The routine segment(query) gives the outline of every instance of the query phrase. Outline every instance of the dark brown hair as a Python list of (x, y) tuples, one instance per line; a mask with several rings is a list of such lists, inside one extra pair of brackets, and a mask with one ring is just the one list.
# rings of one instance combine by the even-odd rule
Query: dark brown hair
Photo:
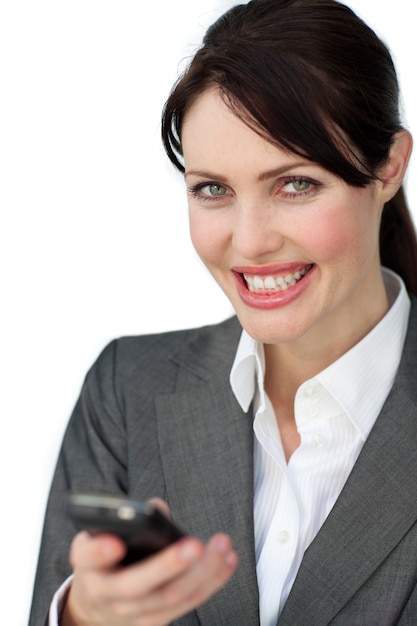
[[(254, 130), (270, 141), (312, 160), (338, 176), (352, 186), (363, 187), (377, 179), (382, 166), (387, 162), (395, 134), (403, 129), (399, 113), (399, 87), (393, 61), (387, 48), (371, 29), (346, 6), (334, 0), (251, 0), (248, 4), (235, 6), (218, 19), (208, 30), (203, 42), (186, 71), (174, 87), (164, 109), (162, 123), (162, 137), (168, 157), (181, 172), (185, 170), (182, 162), (181, 129), (185, 114), (196, 99), (210, 88), (216, 87), (229, 107)], [(410, 291), (417, 295), (417, 239), (402, 187), (393, 199), (385, 205), (380, 234), (381, 262), (401, 275)]]

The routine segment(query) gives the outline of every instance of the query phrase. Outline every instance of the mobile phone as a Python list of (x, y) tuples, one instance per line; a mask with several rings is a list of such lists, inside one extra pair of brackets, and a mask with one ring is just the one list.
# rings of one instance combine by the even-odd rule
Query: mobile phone
[(185, 536), (186, 534), (150, 503), (136, 500), (125, 497), (88, 493), (70, 493), (68, 497), (68, 510), (69, 514), (79, 528), (94, 534), (105, 532), (115, 534), (123, 540), (127, 547), (127, 553), (119, 565), (127, 565), (145, 559)]

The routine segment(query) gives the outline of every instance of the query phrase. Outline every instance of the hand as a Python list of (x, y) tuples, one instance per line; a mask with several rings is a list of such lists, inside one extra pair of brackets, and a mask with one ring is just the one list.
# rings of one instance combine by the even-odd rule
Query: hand
[(123, 568), (116, 568), (117, 563), (124, 557), (126, 549), (122, 541), (113, 535), (107, 534), (92, 536), (82, 531), (75, 538), (71, 547), (70, 559), (74, 572), (74, 577), (62, 618), (62, 626), (165, 626), (204, 602), (229, 580), (237, 565), (237, 554), (233, 551), (230, 539), (225, 534), (217, 534), (205, 545), (197, 539), (188, 536), (142, 562)]

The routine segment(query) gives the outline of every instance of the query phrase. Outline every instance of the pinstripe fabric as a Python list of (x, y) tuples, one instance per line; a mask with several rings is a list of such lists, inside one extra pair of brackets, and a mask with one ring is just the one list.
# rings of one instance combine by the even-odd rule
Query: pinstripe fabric
[(388, 270), (384, 270), (384, 278), (391, 305), (387, 314), (367, 336), (328, 368), (298, 388), (295, 400), (295, 417), (302, 444), (286, 464), (273, 408), (263, 388), (263, 381), (265, 369), (263, 347), (243, 332), (229, 380), (236, 397), (245, 411), (253, 400), (255, 420), (254, 481), (255, 492), (254, 511), (257, 572), (260, 600), (260, 626), (274, 626), (289, 594), (305, 551), (315, 537), (338, 497), (391, 389), (401, 356), (407, 327), (410, 302), (401, 279)]

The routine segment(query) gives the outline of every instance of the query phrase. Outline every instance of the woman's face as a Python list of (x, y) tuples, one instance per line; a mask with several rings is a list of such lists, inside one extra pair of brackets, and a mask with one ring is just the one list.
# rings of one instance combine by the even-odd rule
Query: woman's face
[(363, 188), (353, 188), (325, 169), (299, 156), (272, 145), (253, 131), (228, 109), (214, 89), (202, 95), (191, 107), (184, 120), (182, 138), (188, 195), (191, 237), (196, 250), (209, 270), (231, 301), (243, 327), (255, 338), (266, 343), (288, 342), (310, 337), (316, 341), (340, 333), (365, 334), (386, 311), (387, 303), (380, 270), (378, 240), (380, 217), (385, 199), (382, 182)]

